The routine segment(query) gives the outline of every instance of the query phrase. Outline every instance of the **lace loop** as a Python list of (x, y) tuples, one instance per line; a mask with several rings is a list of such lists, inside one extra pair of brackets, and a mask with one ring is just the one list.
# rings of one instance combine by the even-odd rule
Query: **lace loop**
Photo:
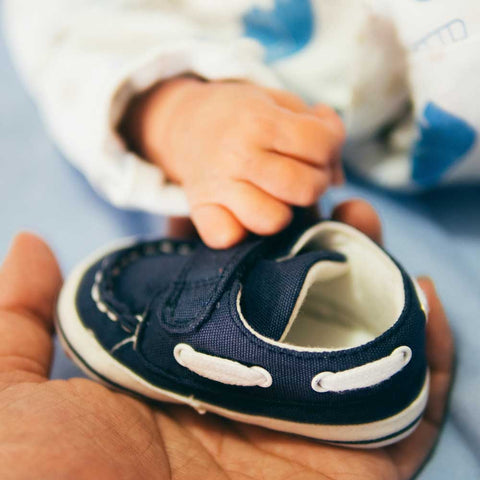
[(325, 371), (318, 374), (313, 377), (311, 384), (313, 390), (320, 393), (325, 392), (341, 392), (371, 387), (387, 380), (400, 371), (410, 362), (412, 355), (411, 349), (407, 346), (402, 346), (397, 348), (388, 356), (352, 369), (336, 372)]
[(265, 388), (269, 387), (272, 383), (272, 378), (269, 372), (260, 366), (247, 366), (235, 361), (198, 352), (189, 345), (181, 343), (176, 345), (173, 352), (176, 360), (179, 364), (193, 372), (205, 378), (226, 384), (241, 386), (257, 386)]

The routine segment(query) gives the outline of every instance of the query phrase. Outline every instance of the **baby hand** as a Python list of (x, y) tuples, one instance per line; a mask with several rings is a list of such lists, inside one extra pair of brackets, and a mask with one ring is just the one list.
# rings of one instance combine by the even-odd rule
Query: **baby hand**
[(310, 107), (297, 97), (287, 92), (267, 89), (252, 84), (232, 82), (204, 82), (190, 78), (179, 78), (158, 86), (142, 97), (132, 106), (127, 125), (138, 150), (148, 159), (162, 167), (169, 179), (183, 186), (191, 207), (191, 218), (204, 242), (212, 248), (227, 248), (242, 240), (248, 231), (262, 235), (275, 234), (290, 223), (292, 213), (291, 206), (308, 206), (314, 204), (331, 183), (339, 183), (343, 180), (340, 162), (340, 152), (345, 136), (343, 125), (336, 113), (327, 106)]

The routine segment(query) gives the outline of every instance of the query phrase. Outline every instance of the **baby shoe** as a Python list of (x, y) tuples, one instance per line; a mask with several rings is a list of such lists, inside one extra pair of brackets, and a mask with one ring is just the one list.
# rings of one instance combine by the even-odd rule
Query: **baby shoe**
[(59, 298), (57, 313), (58, 333), (65, 349), (88, 375), (112, 387), (158, 401), (184, 403), (203, 413), (207, 411), (239, 421), (315, 438), (329, 443), (360, 447), (378, 447), (393, 443), (409, 435), (419, 423), (425, 407), (428, 393), (428, 374), (425, 351), (426, 300), (420, 288), (398, 263), (362, 233), (344, 224), (325, 221), (300, 232), (291, 231), (269, 238), (253, 238), (228, 250), (211, 250), (199, 241), (187, 242), (167, 239), (137, 241), (98, 253), (77, 267), (66, 282)]

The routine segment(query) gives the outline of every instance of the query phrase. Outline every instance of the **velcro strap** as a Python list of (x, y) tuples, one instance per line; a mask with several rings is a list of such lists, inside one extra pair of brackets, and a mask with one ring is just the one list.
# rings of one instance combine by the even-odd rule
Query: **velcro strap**
[(256, 256), (262, 245), (262, 240), (252, 239), (234, 248), (226, 250), (213, 250), (200, 243), (181, 270), (177, 278), (170, 286), (167, 291), (162, 293), (154, 302), (154, 307), (164, 326), (173, 331), (183, 331), (190, 330), (198, 326), (208, 317), (227, 287), (232, 278), (248, 261)]

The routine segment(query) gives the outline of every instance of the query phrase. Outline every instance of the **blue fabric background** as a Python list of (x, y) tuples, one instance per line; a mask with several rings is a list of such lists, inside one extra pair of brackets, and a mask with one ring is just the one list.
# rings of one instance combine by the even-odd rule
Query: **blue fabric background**
[[(331, 193), (324, 201), (324, 208), (328, 210), (334, 203), (353, 196), (368, 198), (378, 209), (384, 221), (387, 247), (415, 274), (429, 273), (435, 280), (450, 317), (455, 332), (457, 344), (458, 368), (449, 417), (436, 452), (419, 478), (441, 480), (480, 478), (480, 340), (478, 330), (480, 321), (480, 188), (450, 189), (410, 197), (394, 195), (352, 180), (347, 187)], [(13, 70), (4, 45), (0, 39), (0, 157), (0, 208), (2, 224), (0, 231), (0, 258), (4, 256), (13, 235), (21, 229), (32, 230), (42, 235), (53, 247), (65, 272), (94, 249), (119, 237), (135, 234), (162, 232), (162, 219), (139, 213), (118, 211), (95, 195), (85, 180), (66, 163), (48, 138), (33, 105), (23, 90)], [(66, 378), (80, 373), (57, 348), (52, 376)]]

